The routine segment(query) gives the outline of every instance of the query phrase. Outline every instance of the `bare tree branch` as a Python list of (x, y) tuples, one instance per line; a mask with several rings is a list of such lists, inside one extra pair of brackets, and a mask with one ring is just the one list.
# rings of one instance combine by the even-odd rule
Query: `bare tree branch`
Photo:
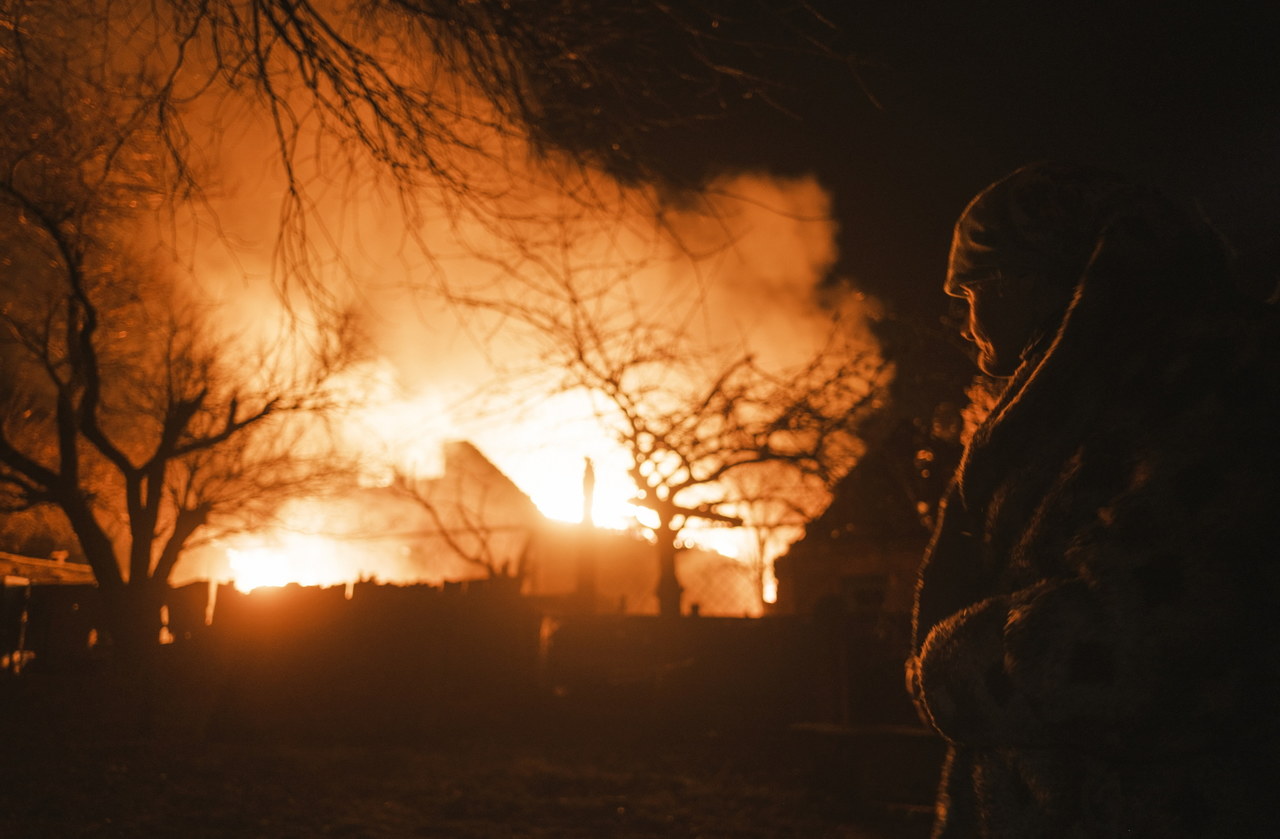
[[(24, 40), (21, 51), (0, 52), (3, 100), (18, 117), (0, 132), (0, 202), (5, 300), (1, 314), (0, 360), (18, 379), (0, 395), (0, 504), (9, 509), (47, 503), (62, 510), (109, 606), (112, 636), (121, 649), (138, 649), (158, 641), (159, 605), (170, 575), (194, 537), (216, 517), (243, 517), (256, 505), (260, 510), (279, 485), (298, 486), (325, 465), (271, 446), (282, 439), (279, 420), (324, 405), (323, 379), (345, 360), (338, 354), (282, 378), (265, 355), (256, 367), (236, 369), (237, 358), (214, 342), (195, 308), (185, 306), (172, 278), (176, 265), (141, 257), (129, 243), (154, 193), (154, 173), (147, 167), (165, 141), (164, 110), (174, 104), (169, 94), (137, 89), (124, 96), (102, 78), (108, 65), (76, 74), (66, 58), (60, 75), (40, 76), (21, 64), (22, 52), (33, 62), (41, 44)], [(160, 80), (161, 90), (177, 84), (173, 74)], [(184, 49), (195, 31), (188, 26), (179, 46)]]

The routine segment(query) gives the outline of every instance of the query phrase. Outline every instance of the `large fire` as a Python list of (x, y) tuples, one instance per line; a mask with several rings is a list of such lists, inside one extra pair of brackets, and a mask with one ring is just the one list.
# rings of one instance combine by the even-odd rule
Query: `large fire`
[[(424, 439), (401, 415), (421, 403), (411, 397), (395, 399), (379, 384), (380, 397), (356, 401), (365, 407), (354, 419), (348, 443), (363, 445), (365, 472), (359, 485), (330, 498), (296, 500), (285, 505), (274, 528), (227, 539), (222, 545), (224, 577), (242, 591), (295, 584), (318, 586), (349, 585), (364, 578), (385, 583), (439, 583), (514, 571), (522, 561), (532, 593), (563, 594), (574, 590), (576, 565), (584, 548), (598, 552), (601, 601), (643, 610), (651, 594), (655, 556), (642, 537), (653, 513), (633, 504), (635, 489), (627, 478), (625, 451), (569, 399), (546, 400), (539, 414), (514, 441), (528, 447), (496, 445), (502, 460), (468, 446), (451, 445), (456, 456), (443, 455), (441, 441)], [(753, 533), (739, 529), (690, 526), (681, 534), (686, 548), (699, 549), (691, 560), (699, 578), (690, 583), (691, 601), (703, 604), (706, 613), (754, 614), (768, 600), (772, 577), (761, 565)], [(425, 485), (440, 484), (428, 494), (437, 511), (429, 516), (413, 497), (402, 497), (385, 475), (406, 468), (386, 460), (392, 452), (420, 469)], [(594, 476), (590, 504), (585, 497), (584, 467), (589, 458)], [(459, 550), (493, 558), (488, 568), (458, 554)], [(583, 518), (589, 512), (596, 537), (584, 542)], [(475, 451), (474, 461), (457, 460), (456, 454)], [(719, 590), (699, 594), (699, 585)]]
[(326, 586), (348, 582), (352, 570), (341, 561), (339, 547), (333, 540), (318, 535), (277, 531), (241, 547), (226, 547), (230, 575), (237, 589), (247, 592), (260, 587), (284, 586), (290, 584)]
[[(635, 503), (637, 491), (628, 474), (628, 453), (601, 423), (586, 395), (569, 392), (541, 400), (518, 414), (518, 425), (479, 423), (466, 430), (451, 420), (439, 389), (408, 393), (389, 362), (381, 360), (348, 375), (341, 388), (352, 407), (339, 426), (338, 443), (347, 458), (360, 464), (354, 485), (327, 499), (299, 499), (286, 505), (274, 527), (225, 541), (222, 577), (242, 591), (290, 584), (335, 586), (370, 578), (384, 583), (432, 583), (483, 576), (516, 566), (534, 540), (539, 526), (511, 514), (512, 496), (519, 496), (554, 526), (590, 524), (600, 532), (627, 533), (637, 544), (656, 523), (653, 513)], [(758, 529), (717, 526), (694, 521), (681, 530), (682, 546), (719, 557), (723, 565), (704, 574), (707, 579), (729, 576), (748, 581), (722, 608), (732, 613), (757, 613), (762, 603), (772, 602), (775, 584), (769, 564), (801, 531), (797, 528), (778, 530), (763, 540)], [(432, 502), (443, 509), (469, 498), (470, 509), (445, 513), (446, 522), (427, 516), (413, 500), (395, 495), (396, 481), (406, 476), (415, 481), (445, 481), (445, 492), (457, 497)], [(444, 452), (449, 435), (465, 431), (492, 470), (449, 477)], [(459, 539), (441, 538), (440, 530), (463, 530), (461, 550), (494, 557), (489, 567), (457, 556)], [(533, 579), (546, 594), (556, 586), (545, 555)], [(650, 594), (651, 581), (633, 584), (628, 600), (633, 605)], [(586, 462), (592, 464), (591, 500), (584, 499)], [(582, 548), (566, 543), (556, 550), (571, 559)], [(560, 587), (571, 591), (573, 576), (560, 575)], [(657, 571), (651, 551), (642, 569)]]
[[(359, 489), (377, 491), (401, 479), (432, 480), (441, 470), (440, 446), (447, 440), (470, 440), (547, 520), (580, 523), (588, 505), (595, 528), (642, 535), (657, 524), (651, 512), (636, 505), (637, 490), (629, 473), (629, 454), (602, 419), (600, 394), (566, 381), (501, 314), (453, 311), (391, 283), (389, 287), (366, 285), (359, 303), (376, 329), (367, 348), (374, 360), (346, 372), (338, 390), (354, 408), (337, 423), (343, 453), (360, 464)], [(665, 219), (660, 229), (622, 204), (582, 230), (557, 227), (556, 213), (522, 234), (521, 246), (564, 248), (545, 261), (508, 259), (494, 281), (493, 265), (477, 255), (486, 252), (508, 257), (511, 243), (486, 240), (457, 245), (462, 255), (433, 261), (452, 288), (502, 295), (553, 314), (560, 295), (586, 288), (589, 315), (628, 351), (646, 353), (650, 347), (624, 345), (630, 336), (643, 336), (650, 322), (666, 325), (678, 311), (690, 346), (660, 346), (655, 357), (679, 359), (711, 346), (744, 348), (782, 369), (815, 350), (831, 326), (830, 313), (815, 308), (813, 288), (834, 259), (826, 193), (812, 180), (782, 181), (745, 176), (718, 186), (716, 205), (707, 215)], [(285, 514), (279, 529), (225, 546), (226, 576), (242, 589), (289, 583), (338, 584), (369, 576), (385, 582), (426, 582), (496, 573), (519, 562), (532, 537), (523, 524), (498, 526), (497, 557), (468, 562), (445, 559), (459, 552), (437, 544), (439, 523), (413, 523), (408, 516), (334, 527), (334, 518), (352, 517), (349, 509), (340, 516), (313, 512), (300, 521)], [(692, 523), (680, 532), (685, 546), (713, 553), (725, 574), (752, 581), (740, 604), (724, 608), (747, 613), (772, 598), (769, 564), (800, 531), (776, 531), (766, 541), (753, 531)], [(379, 261), (410, 274), (405, 255), (383, 251), (372, 239), (352, 248), (369, 257), (368, 272), (377, 273)], [(648, 394), (671, 384), (671, 371), (643, 369), (653, 380), (628, 382)], [(594, 463), (594, 491), (590, 506), (583, 502), (583, 463)], [(402, 226), (365, 206), (361, 214), (379, 219), (378, 230)], [(670, 225), (683, 227), (679, 247), (663, 239)], [(373, 492), (364, 495), (369, 511), (390, 503)], [(564, 275), (540, 275), (543, 262), (564, 268)], [(543, 558), (538, 580), (546, 591), (549, 559)], [(650, 597), (653, 580), (635, 586)], [(465, 220), (448, 232), (466, 236)], [(689, 257), (693, 250), (713, 255), (701, 260)], [(489, 551), (481, 539), (468, 550)], [(506, 273), (507, 262), (518, 263), (515, 275)]]
[[(86, 52), (93, 88), (111, 101), (81, 103), (102, 110), (103, 125), (127, 111), (136, 125), (119, 137), (120, 185), (94, 156), (88, 188), (111, 187), (87, 204), (115, 199), (136, 166), (145, 204), (179, 172), (200, 178), (127, 233), (118, 257), (147, 255), (146, 269), (191, 279), (182, 292), (235, 380), (264, 385), (282, 371), (345, 369), (332, 395), (355, 408), (337, 419), (339, 456), (359, 466), (328, 501), (300, 497), (269, 524), (228, 520), (229, 529), (258, 524), (261, 532), (230, 538), (181, 571), (234, 580), (240, 589), (292, 583), (333, 584), (371, 576), (386, 582), (429, 582), (518, 572), (547, 591), (566, 587), (552, 559), (569, 564), (622, 533), (634, 543), (658, 523), (637, 505), (628, 454), (609, 430), (609, 401), (623, 391), (631, 409), (652, 398), (670, 415), (688, 394), (685, 363), (720, 351), (784, 378), (783, 371), (829, 346), (832, 319), (836, 236), (830, 196), (815, 178), (735, 172), (677, 200), (659, 185), (626, 182), (531, 138), (482, 92), (421, 51), (404, 51), (395, 37), (360, 40), (373, 31), (358, 13), (325, 39), (352, 39), (354, 63), (327, 68), (353, 75), (342, 82), (300, 71), (287, 50), (249, 55), (258, 82), (222, 87), (237, 59), (195, 36), (189, 45), (127, 3), (119, 25), (96, 27), (111, 36)], [(757, 604), (779, 543), (725, 528), (689, 526), (680, 533), (686, 545), (716, 552), (680, 562), (750, 579)], [(441, 446), (469, 440), (492, 467), (478, 487), (503, 497), (495, 520), (485, 497), (437, 496), (444, 518), (393, 492), (399, 486), (443, 480)], [(430, 107), (401, 115), (398, 126), (377, 121), (411, 100), (376, 92), (394, 79), (425, 86)], [(138, 109), (127, 83), (121, 99), (101, 84), (101, 48), (113, 75), (157, 85), (159, 98)], [(603, 579), (632, 547), (616, 539), (598, 552)], [(366, 90), (389, 109), (353, 106), (334, 90)], [(547, 520), (595, 527), (544, 526), (522, 513), (522, 502)], [(632, 442), (656, 433), (632, 413)], [(585, 462), (594, 463), (594, 495), (583, 499)], [(701, 370), (713, 381), (727, 369), (718, 355)], [(308, 395), (293, 404), (328, 403), (301, 374)], [(571, 374), (574, 361), (595, 364), (596, 379)], [(242, 504), (245, 518), (270, 514), (265, 504)], [(229, 38), (222, 46), (260, 45), (256, 39)], [(364, 73), (384, 60), (388, 74)], [(146, 121), (162, 114), (163, 131)], [(688, 437), (702, 443), (697, 422)], [(472, 401), (482, 391), (498, 401)], [(648, 578), (634, 589), (653, 592)]]

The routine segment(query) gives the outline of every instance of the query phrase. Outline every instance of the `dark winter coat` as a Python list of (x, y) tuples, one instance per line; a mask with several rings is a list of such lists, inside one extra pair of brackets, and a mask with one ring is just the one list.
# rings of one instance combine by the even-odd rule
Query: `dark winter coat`
[(1276, 806), (1280, 641), (1280, 329), (1276, 312), (1195, 280), (1196, 262), (1143, 224), (1118, 223), (1111, 228), (1080, 281), (1064, 322), (1022, 366), (969, 446), (920, 574), (917, 592), (914, 651), (907, 673), (920, 712), (951, 744), (940, 793), (935, 837), (1280, 837), (1280, 810)]

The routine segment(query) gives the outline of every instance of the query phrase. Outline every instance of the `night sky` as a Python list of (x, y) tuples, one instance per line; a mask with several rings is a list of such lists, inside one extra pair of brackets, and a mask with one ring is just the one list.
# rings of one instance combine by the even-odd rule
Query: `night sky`
[(857, 59), (858, 75), (823, 59), (779, 61), (772, 69), (785, 83), (775, 100), (790, 113), (758, 100), (739, 104), (700, 132), (679, 131), (667, 138), (675, 165), (709, 170), (760, 167), (779, 174), (814, 173), (833, 193), (842, 227), (839, 273), (904, 313), (930, 313), (942, 306), (940, 287), (950, 225), (972, 193), (1018, 165), (1040, 159), (1058, 159), (1110, 168), (1199, 203), (1237, 249), (1245, 281), (1255, 290), (1269, 289), (1280, 274), (1280, 253), (1275, 220), (1280, 217), (1280, 75), (1273, 4), (1112, 3), (986, 2), (828, 2), (817, 4), (841, 32), (833, 46)]

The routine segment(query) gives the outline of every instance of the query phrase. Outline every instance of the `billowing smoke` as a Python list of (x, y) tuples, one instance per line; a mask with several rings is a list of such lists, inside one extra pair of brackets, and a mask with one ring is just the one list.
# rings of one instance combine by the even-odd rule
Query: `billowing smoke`
[[(619, 527), (633, 511), (625, 458), (583, 394), (561, 389), (554, 361), (558, 334), (576, 317), (619, 339), (654, 325), (677, 329), (689, 352), (750, 354), (766, 367), (782, 371), (838, 338), (844, 347), (875, 351), (864, 321), (866, 302), (844, 301), (833, 310), (820, 304), (817, 291), (837, 258), (830, 196), (814, 178), (780, 178), (759, 172), (723, 177), (673, 206), (655, 189), (623, 186), (577, 162), (535, 157), (514, 128), (475, 135), (472, 147), (442, 150), (452, 173), (467, 173), (464, 181), (410, 183), (390, 178), (352, 146), (325, 139), (318, 125), (302, 123), (293, 173), (305, 189), (301, 197), (287, 192), (275, 129), (263, 115), (231, 97), (194, 114), (214, 177), (206, 208), (174, 228), (191, 260), (194, 285), (239, 341), (271, 343), (283, 324), (307, 346), (344, 316), (354, 316), (360, 359), (343, 373), (337, 389), (353, 405), (338, 422), (337, 445), (361, 466), (361, 483), (379, 484), (398, 472), (425, 479), (439, 474), (441, 444), (448, 439), (470, 439), (548, 515), (569, 520), (581, 511), (582, 459), (592, 458), (597, 471), (596, 521)], [(483, 108), (460, 87), (458, 107)]]

